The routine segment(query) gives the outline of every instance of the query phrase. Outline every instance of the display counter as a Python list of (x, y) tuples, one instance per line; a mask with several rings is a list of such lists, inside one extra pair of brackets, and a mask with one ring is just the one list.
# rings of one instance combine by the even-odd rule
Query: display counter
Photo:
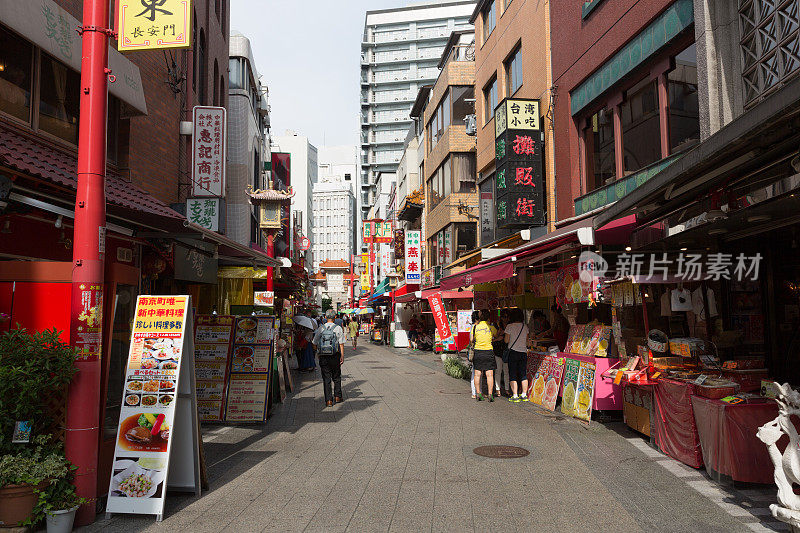
[[(619, 360), (616, 358), (594, 357), (575, 354), (571, 353), (559, 352), (558, 356), (566, 358), (596, 364), (594, 396), (592, 406), (592, 410), (623, 410), (623, 403), (622, 386), (613, 383), (613, 378), (602, 376), (610, 368), (618, 364)], [(563, 383), (559, 392), (559, 396), (563, 396)]]
[(626, 425), (638, 432), (648, 437), (652, 437), (654, 425), (654, 393), (655, 385), (649, 384), (640, 384), (633, 382), (623, 382), (623, 414)]
[(693, 395), (691, 400), (702, 449), (703, 461), (710, 476), (718, 481), (729, 478), (737, 482), (743, 482), (772, 484), (774, 468), (765, 445), (758, 438), (756, 434), (759, 427), (774, 419), (778, 413), (778, 404), (774, 400), (766, 398), (755, 398), (734, 404)]
[(695, 392), (695, 385), (691, 382), (680, 381), (661, 377), (654, 389), (655, 398), (654, 433), (654, 440), (659, 449), (668, 456), (694, 468), (699, 468), (703, 466), (703, 457), (698, 429), (696, 423), (691, 399)]

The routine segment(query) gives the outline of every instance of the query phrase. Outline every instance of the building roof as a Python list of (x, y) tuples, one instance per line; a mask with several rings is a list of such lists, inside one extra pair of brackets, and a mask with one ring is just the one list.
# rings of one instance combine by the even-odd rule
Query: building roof
[(350, 266), (349, 262), (341, 260), (327, 260), (320, 263), (320, 269), (345, 269), (349, 270)]
[(418, 94), (409, 114), (412, 118), (420, 118), (427, 104), (430, 93), (434, 85), (424, 85), (418, 90)]
[(323, 281), (326, 279), (326, 275), (324, 273), (320, 272), (315, 272), (317, 273), (314, 273), (309, 276), (309, 280), (314, 281)]

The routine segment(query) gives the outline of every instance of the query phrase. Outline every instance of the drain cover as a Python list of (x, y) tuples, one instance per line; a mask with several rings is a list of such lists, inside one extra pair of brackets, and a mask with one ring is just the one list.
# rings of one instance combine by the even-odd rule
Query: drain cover
[(477, 455), (489, 458), (506, 459), (521, 458), (529, 455), (529, 451), (523, 448), (503, 445), (492, 445), (488, 446), (481, 446), (474, 449), (473, 452)]

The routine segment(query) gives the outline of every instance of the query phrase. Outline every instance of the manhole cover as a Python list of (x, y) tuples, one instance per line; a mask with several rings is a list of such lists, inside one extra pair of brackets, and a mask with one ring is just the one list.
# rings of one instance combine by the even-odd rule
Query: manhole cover
[(492, 445), (488, 446), (481, 446), (474, 449), (473, 452), (477, 455), (489, 458), (506, 459), (521, 458), (529, 455), (529, 451), (523, 448), (503, 445)]

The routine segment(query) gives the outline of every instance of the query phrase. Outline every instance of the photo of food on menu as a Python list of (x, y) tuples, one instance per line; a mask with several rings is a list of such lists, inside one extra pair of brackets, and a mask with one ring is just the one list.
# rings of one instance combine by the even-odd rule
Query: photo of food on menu
[(143, 341), (143, 349), (141, 357), (141, 369), (149, 369), (172, 370), (177, 369), (180, 356), (182, 339), (178, 338), (155, 338), (145, 338)]
[(146, 412), (142, 411), (130, 415), (123, 419), (119, 428), (117, 450), (136, 452), (166, 452), (170, 437), (171, 413)]
[(114, 462), (109, 497), (137, 498), (161, 498), (165, 476), (165, 464), (163, 458), (137, 457), (119, 459)]

